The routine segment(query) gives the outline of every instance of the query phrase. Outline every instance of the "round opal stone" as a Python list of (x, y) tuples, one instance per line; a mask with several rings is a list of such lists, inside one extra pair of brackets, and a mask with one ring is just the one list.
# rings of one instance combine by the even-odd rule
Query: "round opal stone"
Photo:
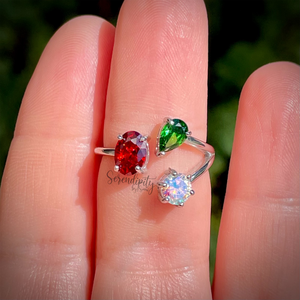
[(169, 197), (169, 203), (173, 205), (179, 205), (184, 202), (189, 198), (192, 187), (191, 183), (186, 177), (186, 175), (182, 174), (178, 174), (174, 176), (172, 174), (168, 174), (163, 177), (160, 181), (166, 182), (167, 186), (168, 187), (161, 187), (160, 190), (161, 197), (164, 198)]

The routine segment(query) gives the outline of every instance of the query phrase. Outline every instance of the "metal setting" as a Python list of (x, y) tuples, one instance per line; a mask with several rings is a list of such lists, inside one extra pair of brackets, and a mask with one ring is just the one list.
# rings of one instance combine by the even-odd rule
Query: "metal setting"
[[(187, 175), (178, 173), (175, 169), (170, 168), (159, 180), (157, 184), (159, 198), (162, 203), (169, 203), (178, 207), (182, 207), (187, 199), (195, 194), (195, 192), (192, 188), (192, 182), (196, 180), (200, 176), (211, 167), (215, 157), (215, 153), (214, 148), (210, 145), (198, 139), (191, 136), (191, 132), (187, 131), (184, 143), (193, 147), (197, 149), (202, 153), (203, 157), (200, 163), (196, 166), (194, 170)], [(157, 138), (157, 142), (156, 155), (159, 157), (163, 155), (159, 150), (159, 146), (160, 134), (163, 127), (168, 121), (171, 125), (172, 119), (170, 118), (165, 118), (163, 123), (161, 127)], [(180, 186), (181, 190), (178, 188), (178, 194), (176, 192), (176, 187)], [(178, 199), (181, 197), (177, 195), (182, 193), (183, 195), (182, 199)], [(169, 186), (171, 181), (172, 185), (174, 180), (174, 186)], [(185, 193), (181, 192), (185, 190)]]
[[(147, 135), (143, 135), (140, 139), (140, 141), (145, 142), (145, 140), (147, 144), (146, 151), (146, 159), (143, 166), (142, 167), (138, 166), (135, 167), (136, 172), (140, 174), (147, 172), (147, 165), (149, 161), (149, 156), (150, 154), (148, 141), (147, 141), (149, 137)], [(94, 149), (94, 153), (97, 154), (107, 156), (115, 156), (115, 148), (99, 147), (98, 147)], [(114, 166), (114, 171), (117, 172), (119, 172), (120, 167), (117, 165)], [(124, 139), (122, 135), (120, 134), (118, 134), (117, 138), (119, 141)]]
[[(190, 179), (184, 174), (179, 173), (173, 169), (169, 168), (165, 173), (157, 184), (158, 190), (158, 195), (159, 199), (163, 204), (168, 203), (174, 205), (178, 207), (183, 207), (186, 200), (191, 196), (195, 194), (194, 190), (192, 190), (192, 185)], [(176, 195), (176, 188), (181, 187), (179, 198)], [(166, 183), (169, 182), (170, 184)]]
[[(156, 156), (161, 157), (165, 155), (167, 151), (168, 152), (172, 150), (160, 151), (160, 133), (161, 133), (163, 129), (166, 124), (174, 125), (174, 121), (173, 119), (169, 117), (165, 117), (163, 120), (163, 122), (160, 127), (158, 136), (157, 137), (156, 146), (156, 150), (155, 152)], [(189, 132), (186, 132), (186, 136), (191, 136), (192, 132), (191, 131), (187, 131)]]
[(148, 138), (148, 136), (142, 136), (140, 140), (141, 141), (146, 141)]

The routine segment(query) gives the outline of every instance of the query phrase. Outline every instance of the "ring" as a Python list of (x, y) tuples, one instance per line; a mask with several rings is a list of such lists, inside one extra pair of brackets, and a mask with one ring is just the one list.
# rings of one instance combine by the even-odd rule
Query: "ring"
[(115, 148), (110, 148), (98, 147), (93, 151), (97, 154), (109, 156), (114, 156), (115, 162), (114, 171), (115, 171), (128, 176), (133, 175), (138, 172), (138, 173), (142, 173), (146, 172), (146, 168), (149, 158), (149, 146), (147, 140), (149, 136), (142, 136), (139, 132), (135, 131), (128, 131), (123, 134), (118, 135), (118, 140)]
[(215, 154), (214, 148), (210, 145), (202, 141), (191, 136), (191, 133), (188, 129), (188, 127), (184, 121), (177, 119), (165, 118), (157, 137), (156, 155), (160, 157), (164, 156), (166, 153), (175, 149), (184, 143), (194, 147), (202, 152), (203, 158), (199, 166), (197, 166), (195, 171), (187, 175), (178, 172), (171, 168), (161, 177), (157, 183), (159, 199), (163, 203), (168, 203), (179, 207), (183, 207), (185, 202), (190, 196), (195, 194), (195, 192), (192, 188), (192, 182), (210, 168), (214, 160)]

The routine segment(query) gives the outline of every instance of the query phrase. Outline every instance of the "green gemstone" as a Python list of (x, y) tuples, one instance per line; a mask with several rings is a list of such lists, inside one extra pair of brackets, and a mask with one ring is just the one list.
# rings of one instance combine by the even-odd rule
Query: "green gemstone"
[(188, 132), (188, 128), (185, 122), (179, 119), (173, 119), (173, 124), (167, 123), (165, 124), (160, 133), (159, 146), (159, 151), (162, 152), (162, 151), (167, 152), (174, 149), (178, 147), (184, 142), (187, 137), (186, 133)]

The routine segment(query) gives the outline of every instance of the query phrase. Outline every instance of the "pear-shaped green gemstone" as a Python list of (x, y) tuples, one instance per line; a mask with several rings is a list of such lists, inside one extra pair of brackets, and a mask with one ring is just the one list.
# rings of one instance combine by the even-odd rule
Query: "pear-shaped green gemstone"
[(178, 147), (184, 142), (187, 137), (186, 133), (188, 132), (188, 128), (185, 122), (179, 119), (173, 119), (172, 122), (169, 122), (165, 124), (160, 133), (159, 146), (159, 151), (162, 152), (162, 151), (167, 152), (174, 149)]

